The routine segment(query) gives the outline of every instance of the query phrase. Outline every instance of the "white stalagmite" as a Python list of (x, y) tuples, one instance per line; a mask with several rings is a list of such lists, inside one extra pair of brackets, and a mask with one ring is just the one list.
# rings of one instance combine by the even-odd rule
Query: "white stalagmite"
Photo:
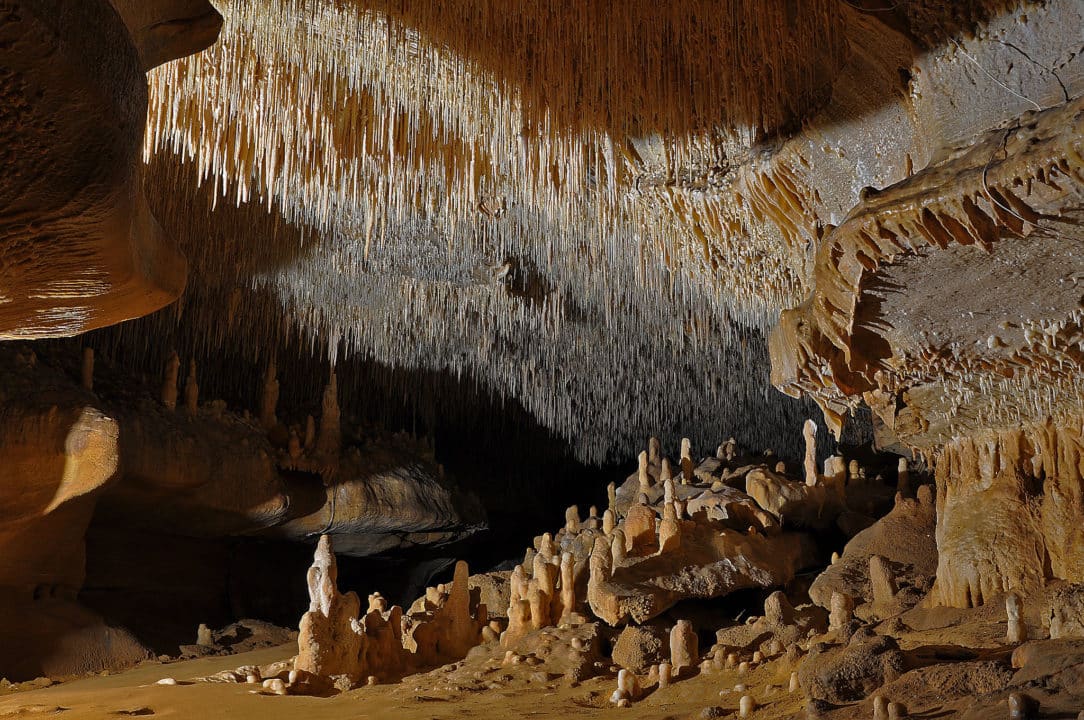
[(638, 457), (638, 473), (639, 486), (641, 491), (648, 491), (652, 484), (648, 469), (648, 453), (645, 451), (641, 451)]
[(681, 484), (691, 484), (693, 481), (694, 466), (692, 456), (692, 447), (690, 438), (683, 438), (681, 442), (681, 458), (680, 458), (682, 473)]
[(1022, 604), (1020, 596), (1016, 593), (1010, 593), (1006, 595), (1005, 603), (1007, 618), (1007, 633), (1006, 638), (1008, 642), (1014, 644), (1024, 642), (1027, 638), (1027, 629), (1022, 614)]
[(812, 419), (807, 419), (804, 424), (803, 429), (803, 434), (805, 445), (804, 465), (805, 481), (806, 485), (813, 486), (817, 484), (818, 480), (816, 456), (816, 441), (817, 425)]

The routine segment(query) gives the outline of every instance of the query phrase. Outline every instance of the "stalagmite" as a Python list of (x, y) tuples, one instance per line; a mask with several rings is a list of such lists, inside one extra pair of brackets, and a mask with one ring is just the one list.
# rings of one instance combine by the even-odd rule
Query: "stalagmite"
[(686, 620), (679, 620), (672, 629), (670, 635), (670, 661), (675, 676), (681, 676), (684, 669), (696, 666), (699, 660), (698, 643), (697, 635), (691, 623)]
[(605, 535), (610, 535), (614, 532), (615, 524), (615, 514), (613, 510), (608, 509), (603, 513), (602, 520), (602, 530)]
[(563, 619), (577, 611), (577, 605), (574, 568), (574, 556), (569, 551), (562, 554), (560, 570), (560, 592), (561, 612), (558, 619)]
[(797, 692), (800, 688), (800, 684), (797, 671), (792, 671), (789, 678), (788, 687), (788, 692), (793, 693)]
[(639, 502), (629, 509), (625, 520), (624, 531), (626, 538), (626, 549), (629, 555), (645, 554), (648, 550), (653, 549), (656, 542), (656, 514), (653, 508), (643, 503)]
[(869, 560), (869, 574), (873, 603), (880, 605), (890, 604), (897, 592), (897, 586), (894, 572), (883, 557), (876, 555), (872, 555)]
[(807, 419), (803, 426), (803, 435), (805, 443), (804, 467), (805, 479), (806, 486), (812, 486), (816, 485), (818, 481), (816, 453), (816, 441), (817, 425), (813, 420)]
[(512, 647), (523, 637), (533, 630), (532, 615), (532, 604), (528, 599), (524, 598), (512, 602), (508, 610), (509, 621), (507, 630), (501, 635), (501, 643), (504, 648)]
[(273, 360), (268, 366), (266, 371), (261, 395), (260, 412), (260, 423), (265, 430), (269, 430), (277, 425), (276, 411), (279, 395), (279, 383), (277, 379), (277, 369)]
[(1027, 639), (1027, 630), (1026, 625), (1022, 616), (1022, 605), (1020, 596), (1015, 593), (1008, 593), (1005, 599), (1005, 605), (1007, 617), (1007, 633), (1006, 638), (1008, 643), (1015, 644), (1023, 642)]
[(847, 483), (847, 469), (846, 464), (843, 458), (837, 455), (827, 457), (824, 464), (824, 477), (827, 484), (838, 491), (842, 491), (845, 487)]
[(341, 445), (340, 409), (338, 399), (338, 394), (336, 374), (332, 371), (322, 397), (322, 407), (316, 449), (319, 454), (329, 458), (334, 458), (338, 456)]
[(516, 565), (511, 574), (509, 582), (510, 588), (510, 599), (513, 604), (519, 600), (525, 598), (526, 596), (529, 579), (524, 569), (524, 565)]
[(829, 629), (833, 631), (839, 630), (853, 619), (854, 607), (854, 601), (851, 596), (840, 592), (832, 592), (830, 603)]
[(194, 359), (190, 361), (188, 375), (185, 384), (185, 409), (190, 414), (194, 414), (198, 411), (199, 391), (199, 386), (197, 382), (196, 371), (196, 363)]
[(659, 463), (661, 458), (661, 445), (659, 439), (653, 436), (649, 438), (648, 447), (648, 460), (650, 464), (654, 465)]
[(607, 486), (608, 509), (612, 512), (616, 514), (616, 488), (615, 483), (611, 482)]
[(891, 702), (887, 708), (887, 714), (888, 720), (900, 720), (903, 718), (908, 717), (907, 709), (902, 703), (896, 702)]
[(907, 459), (903, 457), (900, 457), (897, 464), (897, 491), (906, 495), (911, 494), (910, 475)]
[(574, 505), (567, 508), (565, 518), (565, 530), (569, 533), (579, 533), (581, 526), (581, 518), (580, 518), (578, 506)]
[(650, 490), (652, 484), (648, 469), (648, 455), (646, 451), (641, 451), (638, 457), (638, 479), (641, 493)]
[(93, 391), (94, 367), (94, 350), (90, 347), (84, 347), (82, 351), (81, 382), (82, 387), (89, 391)]
[(676, 489), (675, 485), (672, 479), (667, 479), (664, 483), (664, 492), (663, 501), (665, 505), (670, 505), (674, 502)]
[(855, 484), (861, 481), (859, 464), (858, 464), (857, 460), (852, 459), (848, 465), (848, 484)]
[(627, 552), (626, 539), (623, 531), (617, 528), (611, 536), (611, 547), (612, 569), (615, 571), (625, 563)]
[(1032, 698), (1022, 693), (1014, 692), (1009, 695), (1007, 700), (1009, 720), (1030, 720), (1034, 716), (1036, 704)]
[(756, 703), (754, 699), (751, 695), (743, 695), (739, 702), (739, 717), (744, 718), (749, 717), (756, 708)]
[(559, 561), (559, 559), (553, 556), (548, 557), (541, 554), (535, 556), (532, 575), (533, 580), (537, 582), (542, 592), (548, 597), (552, 598), (555, 594), (560, 571), (559, 564), (554, 564), (554, 561)]
[(196, 644), (205, 647), (209, 647), (214, 645), (213, 635), (211, 629), (206, 625), (201, 623), (197, 630), (197, 637)]
[(635, 674), (624, 668), (618, 672), (617, 683), (617, 688), (610, 698), (612, 702), (616, 704), (621, 702), (634, 700), (639, 698), (641, 691), (638, 679)]
[(677, 513), (675, 512), (674, 503), (664, 504), (662, 518), (658, 528), (659, 555), (675, 551), (681, 546), (681, 528)]
[(672, 665), (668, 662), (664, 661), (658, 665), (658, 685), (659, 689), (669, 687), (672, 681)]
[(884, 696), (878, 695), (873, 698), (873, 720), (888, 720), (888, 700)]
[(612, 552), (610, 544), (606, 538), (596, 536), (588, 562), (589, 575), (588, 580), (588, 601), (593, 610), (600, 593), (600, 588), (610, 581), (614, 568), (612, 558)]
[(546, 531), (541, 537), (538, 552), (541, 556), (548, 560), (557, 556), (557, 551), (552, 534)]
[(180, 359), (176, 352), (173, 352), (167, 361), (165, 370), (163, 383), (160, 397), (162, 403), (167, 409), (171, 410), (175, 409), (178, 396), (178, 380), (180, 364)]
[(661, 467), (660, 471), (659, 482), (664, 483), (668, 480), (672, 480), (673, 476), (671, 464), (668, 458), (663, 458), (661, 462)]
[(682, 484), (691, 484), (693, 481), (694, 466), (691, 454), (691, 440), (688, 438), (683, 438), (681, 442), (681, 456)]

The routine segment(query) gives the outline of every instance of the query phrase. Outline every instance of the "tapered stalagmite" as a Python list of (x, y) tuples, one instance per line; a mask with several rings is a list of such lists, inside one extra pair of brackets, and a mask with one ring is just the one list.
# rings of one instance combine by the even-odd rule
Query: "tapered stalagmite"
[(517, 565), (513, 570), (510, 576), (510, 597), (512, 604), (526, 597), (528, 582), (529, 579), (523, 565)]
[(680, 676), (686, 674), (686, 668), (695, 667), (699, 662), (698, 639), (695, 630), (690, 622), (686, 620), (679, 620), (672, 629), (670, 633), (670, 661), (675, 675)]
[(534, 631), (552, 625), (551, 610), (553, 597), (545, 591), (537, 579), (529, 580), (526, 598), (530, 608), (530, 626)]
[(649, 438), (648, 447), (648, 461), (652, 464), (656, 464), (660, 462), (661, 458), (661, 445), (659, 439), (653, 436)]
[(613, 532), (611, 539), (611, 548), (612, 568), (615, 570), (624, 564), (627, 554), (626, 536), (622, 530), (618, 529)]
[(557, 554), (557, 550), (552, 533), (546, 532), (541, 537), (539, 544), (538, 554), (547, 560), (554, 558)]
[(905, 494), (910, 494), (911, 490), (910, 479), (910, 473), (907, 458), (900, 457), (897, 464), (897, 491)]
[(673, 666), (668, 662), (664, 661), (658, 665), (658, 687), (662, 689), (670, 686), (672, 680)]
[(1027, 631), (1022, 614), (1022, 604), (1020, 596), (1016, 593), (1010, 593), (1006, 595), (1005, 603), (1007, 618), (1007, 633), (1006, 638), (1008, 642), (1013, 644), (1022, 642), (1027, 639)]
[(683, 438), (681, 442), (681, 458), (680, 458), (682, 474), (681, 481), (684, 484), (689, 484), (693, 482), (694, 465), (691, 453), (691, 440), (687, 438)]
[(185, 408), (188, 413), (193, 414), (197, 412), (199, 399), (199, 386), (197, 380), (196, 360), (190, 360), (188, 373), (185, 384)]
[(851, 596), (840, 592), (833, 592), (830, 601), (830, 605), (829, 626), (831, 630), (837, 630), (842, 628), (853, 619), (854, 613), (854, 601)]
[(645, 491), (649, 490), (652, 484), (648, 469), (648, 452), (642, 451), (638, 457), (638, 477), (640, 490)]
[(616, 524), (614, 510), (607, 509), (603, 514), (602, 521), (602, 529), (604, 534), (611, 535), (614, 531)]
[(576, 533), (580, 531), (581, 521), (578, 506), (574, 505), (566, 509), (565, 530), (570, 533)]
[(642, 503), (636, 503), (629, 509), (625, 520), (624, 529), (626, 540), (626, 548), (629, 554), (634, 555), (641, 554), (656, 546), (656, 514), (654, 508)]
[(813, 420), (807, 419), (804, 424), (803, 429), (803, 435), (805, 443), (804, 467), (805, 481), (808, 486), (816, 485), (818, 480), (816, 454), (816, 439), (817, 425)]
[(303, 615), (299, 626), (298, 651), (294, 666), (297, 670), (325, 676), (338, 675), (357, 676), (360, 672), (359, 660), (363, 637), (352, 629), (360, 611), (360, 601), (354, 593), (340, 594), (337, 587), (337, 564), (330, 537), (323, 534), (318, 541), (313, 563), (308, 572), (307, 581), (310, 600), (309, 611)]
[(847, 483), (847, 469), (845, 460), (840, 456), (835, 455), (827, 457), (824, 464), (824, 478), (829, 487), (841, 492), (843, 491)]
[(523, 637), (528, 634), (534, 629), (532, 625), (532, 604), (526, 597), (512, 602), (508, 610), (509, 621), (507, 630), (502, 634), (501, 641), (503, 647), (512, 647)]
[(545, 595), (551, 598), (554, 596), (559, 574), (559, 566), (554, 564), (555, 557), (539, 554), (534, 557), (532, 572), (532, 578), (539, 583), (539, 587)]
[(562, 556), (560, 570), (560, 596), (561, 612), (557, 619), (565, 617), (577, 611), (577, 605), (574, 566), (575, 568), (574, 556), (569, 552), (565, 552)]
[(869, 561), (869, 574), (872, 598), (875, 604), (885, 605), (891, 602), (896, 595), (897, 587), (895, 575), (885, 558), (874, 554)]
[(168, 409), (172, 410), (176, 407), (178, 396), (178, 381), (180, 366), (180, 359), (176, 352), (172, 352), (166, 363), (162, 388), (160, 396), (162, 404)]
[(327, 457), (334, 457), (338, 455), (341, 445), (340, 409), (339, 405), (336, 373), (332, 371), (327, 385), (323, 393), (321, 414), (316, 448), (318, 453)]
[(662, 518), (658, 528), (658, 541), (660, 554), (676, 551), (681, 546), (681, 526), (673, 503), (664, 504)]

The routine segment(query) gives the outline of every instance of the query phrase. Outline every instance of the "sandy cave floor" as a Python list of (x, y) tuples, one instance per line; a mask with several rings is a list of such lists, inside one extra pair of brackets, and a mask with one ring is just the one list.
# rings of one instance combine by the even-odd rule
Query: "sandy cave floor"
[(774, 677), (770, 665), (739, 677), (736, 671), (723, 671), (682, 681), (663, 691), (655, 692), (626, 710), (613, 707), (607, 700), (616, 685), (613, 676), (593, 678), (573, 687), (561, 677), (543, 684), (531, 680), (537, 669), (528, 665), (502, 666), (486, 674), (486, 682), (499, 679), (505, 687), (495, 690), (463, 680), (482, 670), (484, 663), (455, 664), (424, 674), (409, 676), (400, 683), (367, 687), (327, 698), (254, 694), (252, 685), (199, 682), (174, 686), (156, 685), (163, 677), (175, 677), (179, 683), (245, 664), (264, 664), (289, 657), (297, 650), (293, 645), (237, 655), (199, 659), (163, 665), (153, 663), (119, 674), (84, 679), (41, 690), (17, 693), (0, 701), (0, 717), (114, 718), (128, 716), (188, 718), (258, 718), (262, 720), (292, 718), (386, 718), (442, 720), (465, 717), (490, 718), (548, 718), (617, 716), (630, 719), (698, 716), (703, 707), (720, 706), (736, 715), (739, 695), (732, 692), (720, 698), (719, 690), (743, 681), (751, 686), (775, 684), (774, 690), (766, 693), (755, 718), (788, 718), (801, 711), (801, 699), (786, 692), (786, 677)]
[[(264, 665), (293, 656), (297, 646), (287, 645), (247, 653), (167, 663), (150, 662), (127, 672), (81, 679), (43, 689), (19, 692), (0, 698), (0, 718), (114, 718), (132, 716), (183, 718), (333, 719), (360, 718), (415, 720), (452, 720), (458, 718), (526, 718), (615, 717), (639, 719), (738, 717), (739, 683), (745, 684), (758, 703), (752, 719), (816, 718), (855, 720), (873, 717), (871, 698), (852, 704), (814, 709), (805, 693), (786, 691), (792, 664), (783, 656), (765, 662), (743, 674), (727, 668), (685, 678), (662, 690), (647, 685), (645, 696), (628, 708), (615, 708), (608, 700), (616, 685), (613, 673), (575, 683), (526, 662), (516, 665), (502, 664), (503, 651), (496, 645), (478, 648), (465, 660), (425, 673), (408, 676), (399, 683), (362, 688), (329, 697), (264, 695), (256, 685), (192, 681), (243, 665)], [(1014, 649), (1004, 645), (1005, 622), (993, 606), (972, 610), (911, 610), (892, 623), (901, 648), (909, 656), (909, 671), (879, 692), (907, 704), (910, 718), (1008, 718), (1006, 699), (1010, 687), (1028, 692), (1043, 703), (1037, 718), (1075, 718), (1084, 703), (1084, 641), (1033, 641), (1026, 667), (1013, 669), (1008, 658)], [(156, 684), (161, 678), (176, 678), (177, 686)], [(882, 623), (876, 631), (886, 632), (890, 624)]]

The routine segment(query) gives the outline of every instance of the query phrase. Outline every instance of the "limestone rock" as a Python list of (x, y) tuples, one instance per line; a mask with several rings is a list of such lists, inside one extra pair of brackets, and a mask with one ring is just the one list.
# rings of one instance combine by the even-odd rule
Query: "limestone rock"
[(628, 625), (619, 634), (613, 648), (612, 657), (614, 663), (637, 673), (646, 672), (650, 666), (655, 665), (669, 658), (669, 633), (664, 629), (651, 625)]
[[(869, 610), (884, 617), (897, 613), (918, 603), (928, 590), (937, 567), (937, 551), (934, 534), (936, 513), (928, 485), (919, 499), (900, 499), (889, 513), (848, 542), (839, 561), (831, 565), (814, 580), (809, 590), (810, 598), (821, 607), (828, 608), (833, 592), (842, 592), (860, 600), (860, 604), (874, 602), (869, 571), (871, 557), (878, 556), (893, 570), (895, 581), (902, 593), (896, 593), (890, 606)], [(858, 614), (862, 615), (866, 612), (860, 609)]]
[(683, 522), (681, 547), (669, 553), (637, 559), (613, 570), (612, 577), (595, 582), (594, 570), (588, 600), (595, 615), (613, 625), (629, 620), (641, 623), (653, 618), (683, 599), (720, 597), (740, 589), (776, 587), (789, 581), (797, 571), (813, 563), (814, 549), (807, 535), (791, 533), (767, 536), (756, 533), (751, 535), (728, 529), (718, 522), (706, 520)]
[(851, 702), (864, 699), (886, 683), (894, 680), (902, 674), (905, 668), (904, 656), (891, 638), (858, 632), (844, 647), (814, 647), (799, 668), (799, 681), (802, 688), (813, 698), (835, 703)]

